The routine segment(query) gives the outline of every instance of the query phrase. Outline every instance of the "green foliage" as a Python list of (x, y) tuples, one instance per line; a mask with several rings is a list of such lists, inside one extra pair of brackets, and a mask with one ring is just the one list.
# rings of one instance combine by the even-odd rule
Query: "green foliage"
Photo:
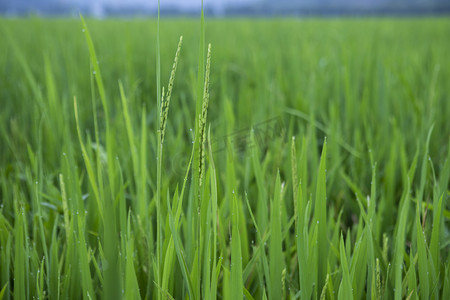
[(448, 299), (450, 295), (450, 189), (450, 135), (448, 85), (450, 81), (450, 62), (448, 58), (450, 23), (448, 19), (351, 19), (205, 20), (203, 11), (200, 20), (140, 20), (0, 19), (0, 32), (6, 42), (0, 44), (0, 257), (0, 299), (396, 299)]

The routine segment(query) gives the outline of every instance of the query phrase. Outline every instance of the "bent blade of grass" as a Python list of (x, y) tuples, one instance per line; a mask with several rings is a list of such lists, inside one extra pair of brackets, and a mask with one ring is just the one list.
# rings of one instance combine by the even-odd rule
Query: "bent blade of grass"
[(94, 73), (99, 93), (103, 108), (105, 112), (107, 131), (109, 131), (109, 122), (108, 115), (109, 117), (108, 105), (106, 99), (106, 95), (104, 87), (100, 69), (93, 41), (90, 34), (86, 23), (82, 15), (80, 13), (80, 18), (82, 23), (83, 29), (88, 47), (90, 56), (91, 64), (93, 68), (95, 73)]

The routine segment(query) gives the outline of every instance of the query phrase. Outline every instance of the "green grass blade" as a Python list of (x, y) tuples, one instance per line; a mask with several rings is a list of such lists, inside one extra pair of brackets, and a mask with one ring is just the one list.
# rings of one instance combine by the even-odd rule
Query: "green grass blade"
[(174, 244), (179, 263), (183, 276), (185, 283), (187, 286), (189, 294), (189, 298), (195, 300), (195, 293), (193, 284), (190, 275), (186, 261), (180, 238), (175, 226), (174, 217), (170, 205), (169, 201), (167, 201), (170, 228), (174, 242)]
[(317, 246), (318, 256), (318, 270), (317, 287), (320, 291), (324, 284), (327, 272), (327, 264), (328, 250), (327, 223), (326, 209), (327, 205), (326, 200), (326, 167), (327, 147), (327, 143), (325, 138), (320, 161), (317, 179), (316, 194), (314, 213), (314, 218), (313, 222), (318, 223), (318, 242)]
[(281, 299), (282, 293), (282, 283), (281, 279), (284, 266), (282, 247), (281, 216), (280, 217), (281, 199), (281, 187), (280, 176), (278, 172), (275, 185), (274, 194), (274, 199), (272, 203), (271, 214), (270, 230), (271, 232), (269, 256), (270, 274), (270, 282), (271, 290), (270, 299)]
[(107, 132), (109, 129), (109, 122), (108, 118), (109, 114), (108, 105), (106, 98), (106, 94), (100, 69), (93, 41), (90, 34), (86, 23), (82, 15), (80, 13), (80, 17), (82, 24), (84, 33), (88, 47), (90, 56), (90, 61), (93, 68), (94, 69), (93, 74), (96, 80), (98, 90), (101, 101), (105, 112), (106, 120)]
[(405, 236), (406, 222), (408, 217), (409, 201), (409, 193), (406, 193), (400, 213), (395, 241), (394, 260), (394, 282), (395, 286), (394, 291), (395, 299), (397, 300), (402, 299), (402, 292), (403, 294), (402, 285), (402, 278), (404, 264), (403, 262), (403, 258), (405, 246)]
[(232, 214), (232, 230), (231, 253), (231, 282), (232, 290), (231, 295), (232, 299), (243, 299), (243, 287), (242, 264), (241, 241), (239, 231), (239, 210), (237, 206), (237, 201), (234, 193), (233, 195)]
[(352, 300), (353, 298), (353, 292), (351, 280), (345, 249), (343, 237), (341, 234), (340, 243), (340, 257), (342, 270), (342, 280), (339, 288), (338, 297), (339, 300)]

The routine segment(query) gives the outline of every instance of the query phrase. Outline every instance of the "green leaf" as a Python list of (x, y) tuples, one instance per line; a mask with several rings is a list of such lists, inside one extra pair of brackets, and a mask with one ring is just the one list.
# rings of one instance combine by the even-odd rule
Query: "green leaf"
[(232, 229), (231, 252), (231, 284), (232, 288), (231, 295), (232, 299), (243, 299), (243, 285), (242, 266), (242, 262), (241, 243), (239, 231), (239, 211), (238, 206), (235, 195), (233, 192), (232, 207)]
[(318, 238), (317, 249), (318, 257), (317, 282), (316, 286), (319, 291), (321, 290), (324, 284), (327, 273), (328, 244), (327, 225), (326, 180), (326, 167), (327, 145), (326, 139), (325, 139), (320, 160), (320, 161), (317, 179), (316, 193), (314, 213), (314, 218), (313, 222), (318, 224)]
[(340, 254), (341, 266), (342, 278), (338, 293), (338, 299), (341, 300), (351, 300), (353, 299), (353, 295), (351, 279), (349, 271), (344, 243), (343, 237), (341, 233), (340, 246)]

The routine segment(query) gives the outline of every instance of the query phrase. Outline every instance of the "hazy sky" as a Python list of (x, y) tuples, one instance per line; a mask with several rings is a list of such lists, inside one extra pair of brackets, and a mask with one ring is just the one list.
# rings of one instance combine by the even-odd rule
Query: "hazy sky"
[[(108, 6), (118, 7), (129, 6), (141, 6), (156, 9), (158, 2), (157, 0), (91, 0), (55, 0), (58, 1), (65, 1), (66, 3), (81, 4), (87, 4), (94, 7), (100, 5), (104, 4), (108, 4)], [(201, 0), (160, 0), (161, 7), (176, 7), (180, 9), (195, 10), (200, 9), (201, 5)], [(261, 2), (264, 0), (204, 0), (204, 6), (209, 7), (220, 8), (226, 5), (236, 5), (250, 3)]]
[[(60, 0), (61, 2), (82, 3), (106, 3), (120, 6), (125, 5), (136, 4), (148, 6), (157, 6), (157, 0), (126, 0), (128, 1), (120, 0)], [(160, 0), (161, 6), (169, 5), (184, 6), (189, 6), (193, 7), (201, 5), (201, 0)], [(260, 1), (262, 0), (204, 0), (204, 4), (234, 4), (254, 2)]]

